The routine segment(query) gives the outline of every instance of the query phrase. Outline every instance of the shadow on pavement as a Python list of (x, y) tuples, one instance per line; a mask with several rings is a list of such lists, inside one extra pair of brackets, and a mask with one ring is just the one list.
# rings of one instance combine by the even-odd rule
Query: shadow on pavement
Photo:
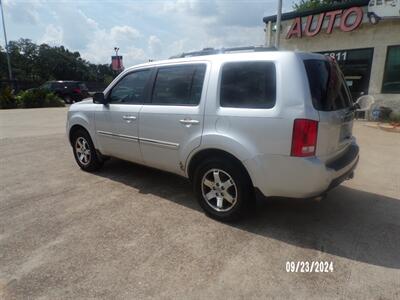
[[(398, 269), (400, 268), (400, 200), (358, 190), (343, 186), (339, 186), (328, 194), (327, 198), (319, 202), (307, 199), (270, 198), (259, 202), (247, 218), (231, 225), (242, 230), (305, 248), (313, 249), (353, 260), (375, 265)], [(191, 185), (187, 180), (178, 176), (149, 168), (114, 159), (107, 162), (103, 170), (97, 173), (98, 176), (105, 177), (132, 187), (144, 194), (152, 194), (184, 206), (201, 211), (191, 191)]]

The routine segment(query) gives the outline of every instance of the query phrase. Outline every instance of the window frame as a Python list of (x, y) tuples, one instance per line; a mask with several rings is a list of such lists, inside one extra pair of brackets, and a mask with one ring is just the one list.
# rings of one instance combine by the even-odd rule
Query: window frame
[[(255, 110), (259, 111), (272, 110), (276, 107), (277, 103), (278, 93), (278, 69), (277, 62), (274, 60), (239, 60), (237, 61), (226, 61), (221, 64), (219, 70), (218, 78), (217, 93), (217, 103), (218, 107), (223, 109), (250, 110)], [(221, 102), (222, 78), (223, 70), (226, 64), (239, 63), (256, 63), (254, 62), (265, 63), (270, 63), (274, 66), (275, 70), (275, 94), (274, 105), (271, 107), (267, 108), (245, 107), (244, 107), (221, 106)]]
[[(173, 107), (172, 106), (195, 107), (196, 107), (200, 106), (204, 92), (204, 90), (206, 79), (208, 67), (207, 63), (203, 61), (194, 61), (194, 62), (178, 64), (174, 64), (162, 65), (156, 66), (154, 72), (153, 76), (151, 79), (151, 83), (150, 94), (148, 102), (144, 104), (150, 105), (167, 106)], [(166, 68), (181, 67), (186, 67), (188, 66), (203, 66), (205, 67), (204, 76), (202, 84), (202, 90), (200, 98), (198, 103), (196, 104), (171, 103), (163, 103), (153, 102), (154, 91), (158, 73), (160, 69)], [(190, 93), (191, 95), (193, 84), (193, 82), (194, 76), (192, 76), (192, 80), (190, 89)]]
[[(108, 105), (142, 105), (146, 103), (148, 101), (151, 84), (153, 80), (155, 68), (153, 67), (147, 67), (145, 68), (135, 69), (127, 72), (120, 78), (118, 80), (107, 92), (105, 96)], [(129, 103), (131, 102), (122, 103), (112, 102), (110, 98), (112, 92), (115, 87), (127, 76), (133, 73), (143, 72), (144, 71), (150, 71), (149, 78), (148, 78), (143, 91), (143, 100), (139, 103)]]
[[(382, 79), (381, 90), (381, 94), (393, 94), (397, 95), (400, 94), (400, 92), (388, 92), (384, 91), (385, 77), (388, 66), (389, 49), (392, 48), (399, 48), (400, 50), (400, 44), (396, 44), (398, 45), (391, 45), (387, 46), (386, 51), (385, 64)], [(400, 77), (399, 80), (400, 82)]]

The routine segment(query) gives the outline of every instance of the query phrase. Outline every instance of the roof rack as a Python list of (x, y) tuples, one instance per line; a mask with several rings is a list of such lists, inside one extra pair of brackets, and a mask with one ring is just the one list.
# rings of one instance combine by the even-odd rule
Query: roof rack
[(199, 51), (196, 51), (184, 53), (169, 57), (171, 58), (169, 59), (180, 58), (198, 56), (210, 55), (237, 52), (244, 51), (242, 52), (247, 52), (251, 51), (255, 52), (274, 51), (278, 50), (274, 47), (254, 46), (246, 46), (244, 47), (239, 47), (223, 48), (219, 49), (209, 48), (205, 48)]

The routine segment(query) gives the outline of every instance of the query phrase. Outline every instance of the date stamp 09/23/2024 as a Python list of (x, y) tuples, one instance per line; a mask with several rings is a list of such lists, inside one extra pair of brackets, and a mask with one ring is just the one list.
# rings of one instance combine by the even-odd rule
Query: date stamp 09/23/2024
[(330, 273), (334, 272), (333, 262), (331, 261), (287, 261), (286, 264), (286, 272), (291, 273)]

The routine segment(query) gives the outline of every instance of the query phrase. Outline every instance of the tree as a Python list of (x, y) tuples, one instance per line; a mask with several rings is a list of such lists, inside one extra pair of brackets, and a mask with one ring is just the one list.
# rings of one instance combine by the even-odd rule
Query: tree
[(318, 8), (319, 7), (328, 6), (334, 4), (348, 2), (352, 0), (301, 0), (297, 3), (294, 3), (293, 5), (293, 9), (297, 11), (301, 11)]
[[(27, 81), (39, 84), (49, 80), (66, 80), (93, 81), (107, 83), (115, 76), (109, 65), (105, 64), (92, 64), (87, 61), (82, 59), (79, 52), (71, 52), (63, 46), (57, 46), (53, 47), (46, 44), (37, 45), (28, 39), (21, 39), (17, 41), (9, 41), (9, 48), (14, 77), (17, 81)], [(0, 79), (7, 79), (7, 69), (6, 54), (4, 49), (0, 47)]]

